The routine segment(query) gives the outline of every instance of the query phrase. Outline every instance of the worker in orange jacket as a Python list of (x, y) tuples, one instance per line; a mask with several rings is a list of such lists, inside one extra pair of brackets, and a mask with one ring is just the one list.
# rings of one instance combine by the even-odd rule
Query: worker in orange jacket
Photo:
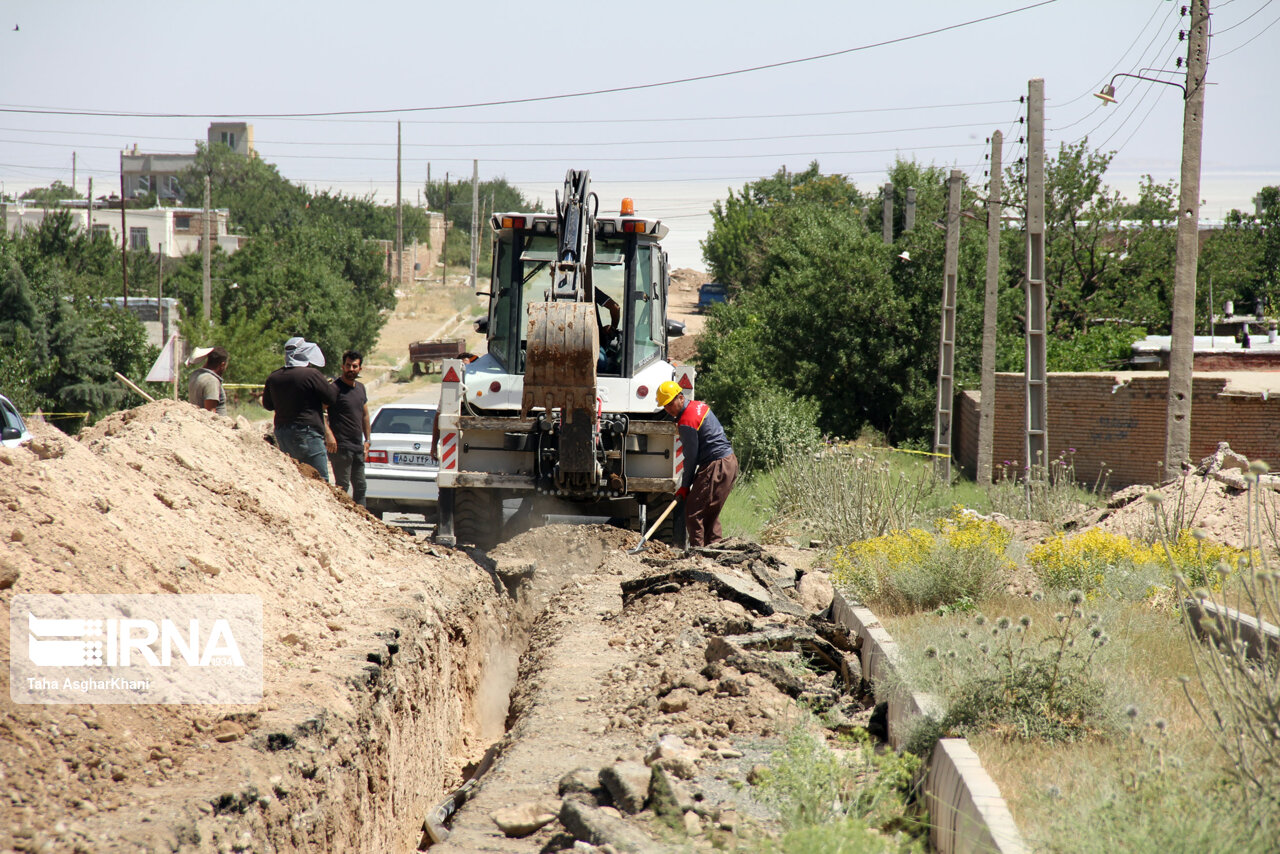
[(677, 497), (684, 500), (689, 547), (707, 546), (723, 539), (719, 516), (735, 482), (738, 472), (738, 461), (722, 425), (706, 403), (686, 398), (680, 385), (672, 380), (659, 385), (656, 395), (657, 403), (676, 420), (683, 451), (684, 467), (682, 484), (677, 491)]

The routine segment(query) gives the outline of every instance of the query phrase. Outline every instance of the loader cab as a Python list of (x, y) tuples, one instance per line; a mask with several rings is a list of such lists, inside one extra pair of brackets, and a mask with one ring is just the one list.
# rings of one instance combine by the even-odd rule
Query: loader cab
[[(602, 377), (629, 377), (666, 354), (667, 259), (659, 241), (668, 231), (660, 222), (632, 217), (596, 219), (591, 285), (597, 292), (593, 300), (600, 335), (597, 374)], [(552, 289), (552, 271), (559, 245), (554, 214), (504, 214), (493, 216), (493, 262), (488, 320), (488, 352), (508, 373), (523, 374), (527, 332), (527, 306), (548, 300)], [(615, 334), (607, 334), (613, 327), (609, 302), (616, 304), (619, 316)]]

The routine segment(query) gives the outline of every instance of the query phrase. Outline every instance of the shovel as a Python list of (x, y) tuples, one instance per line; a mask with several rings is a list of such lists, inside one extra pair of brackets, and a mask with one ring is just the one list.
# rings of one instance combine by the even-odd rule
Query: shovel
[(633, 549), (627, 551), (627, 554), (634, 555), (644, 550), (648, 541), (676, 506), (679, 500), (675, 497), (672, 501), (643, 536), (638, 545)]

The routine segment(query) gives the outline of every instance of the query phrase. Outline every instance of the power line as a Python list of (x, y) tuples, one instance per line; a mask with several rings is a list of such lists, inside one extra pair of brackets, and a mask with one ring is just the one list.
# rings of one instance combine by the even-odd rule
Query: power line
[[(1134, 39), (1108, 71), (1100, 80), (1104, 83), (1123, 63), (1125, 58), (1145, 33), (1158, 13), (1161, 7), (1167, 5), (1167, 0), (1157, 0), (1151, 15), (1135, 36)], [(1100, 83), (1072, 99), (1061, 104), (1051, 105), (1054, 109), (1068, 106), (1092, 94), (1102, 83)]]
[(1250, 20), (1272, 4), (1273, 0), (1267, 0), (1252, 13), (1240, 21), (1220, 31), (1211, 34), (1217, 36), (1222, 35), (1242, 25)]
[[(1167, 19), (1173, 12), (1172, 6), (1170, 12), (1157, 28), (1155, 34), (1139, 54), (1137, 59), (1129, 66), (1128, 73), (1133, 73), (1149, 61), (1145, 58), (1154, 47), (1156, 52), (1153, 56), (1158, 55), (1159, 49), (1157, 45), (1167, 25)], [(1104, 105), (1099, 103), (1083, 116), (1075, 121), (1050, 130), (1050, 133), (1059, 133), (1079, 124), (1098, 112)], [(1102, 121), (1084, 136), (1090, 136), (1109, 120), (1114, 113), (1108, 110)], [(1174, 25), (1164, 37), (1171, 38), (1177, 29), (1177, 20)], [(1118, 62), (1112, 71), (1121, 66)], [(1103, 79), (1114, 79), (1112, 76)], [(1079, 100), (1082, 96), (1078, 96), (1075, 100)], [(1154, 59), (1149, 60), (1154, 63)]]
[(523, 104), (644, 90), (724, 78), (817, 61), (907, 42), (999, 19), (1057, 2), (1057, 0), (1041, 0), (1032, 4), (950, 25), (895, 38), (816, 55), (725, 71), (655, 82), (559, 94), (456, 104), (415, 107), (287, 113), (222, 114), (210, 113), (155, 113), (124, 111), (0, 107), (0, 112), (135, 118), (313, 118), (362, 115), (388, 115)]
[[(1126, 114), (1119, 127), (1123, 126), (1134, 113), (1140, 108), (1141, 104), (1150, 94), (1156, 82), (1145, 80), (1146, 88)], [(1115, 116), (1119, 116), (1119, 112), (1109, 112), (1103, 119), (1088, 132), (1073, 141), (1077, 142), (1090, 137)], [(1178, 51), (1178, 44), (1175, 43), (1172, 51), (1162, 60), (1166, 64)]]
[(1280, 17), (1278, 17), (1269, 24), (1249, 39), (1241, 44), (1222, 54), (1215, 58), (1220, 60), (1241, 49), (1249, 44), (1280, 22)]
[[(698, 143), (710, 144), (816, 138), (897, 134), (914, 132), (983, 127), (989, 124), (984, 121), (957, 124), (871, 130), (810, 133), (749, 137), (707, 138), (690, 138), (659, 140), (624, 140), (590, 141), (574, 144), (601, 147)], [(403, 148), (430, 149), (444, 149), (514, 148), (567, 147), (565, 142), (540, 142), (494, 143), (481, 142), (477, 143), (405, 143)], [(395, 143), (374, 142), (296, 141), (255, 141), (255, 148), (272, 145), (295, 146), (351, 147), (394, 147)], [(36, 146), (119, 151), (119, 147), (79, 143), (0, 139), (0, 143)], [(147, 154), (176, 155), (154, 152), (141, 152), (137, 155)], [(304, 155), (276, 155), (300, 157)]]
[[(404, 120), (402, 124), (435, 126), (446, 125), (578, 125), (601, 124), (645, 124), (753, 120), (822, 117), (890, 112), (904, 112), (995, 105), (1009, 103), (1009, 99), (855, 109), (796, 113), (685, 117), (622, 118), (590, 119), (507, 119), (461, 120), (432, 119), (428, 120)], [(192, 141), (187, 137), (173, 137), (149, 135), (100, 133), (96, 135), (134, 139), (144, 139), (174, 141)], [(275, 117), (285, 121), (314, 121), (326, 123), (343, 123), (388, 125), (389, 120), (351, 120), (347, 122), (337, 118), (327, 119), (290, 119)], [(91, 131), (33, 130), (25, 132), (94, 135)], [(31, 105), (13, 104), (0, 104), (15, 109), (41, 110), (46, 108)], [(262, 139), (258, 144), (266, 144)]]

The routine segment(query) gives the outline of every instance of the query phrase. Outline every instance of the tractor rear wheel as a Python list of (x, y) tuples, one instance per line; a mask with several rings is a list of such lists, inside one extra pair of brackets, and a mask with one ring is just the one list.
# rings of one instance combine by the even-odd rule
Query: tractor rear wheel
[(500, 493), (494, 490), (458, 488), (456, 492), (454, 512), (454, 521), (457, 543), (469, 543), (486, 550), (495, 546), (501, 537), (502, 521), (502, 506)]

